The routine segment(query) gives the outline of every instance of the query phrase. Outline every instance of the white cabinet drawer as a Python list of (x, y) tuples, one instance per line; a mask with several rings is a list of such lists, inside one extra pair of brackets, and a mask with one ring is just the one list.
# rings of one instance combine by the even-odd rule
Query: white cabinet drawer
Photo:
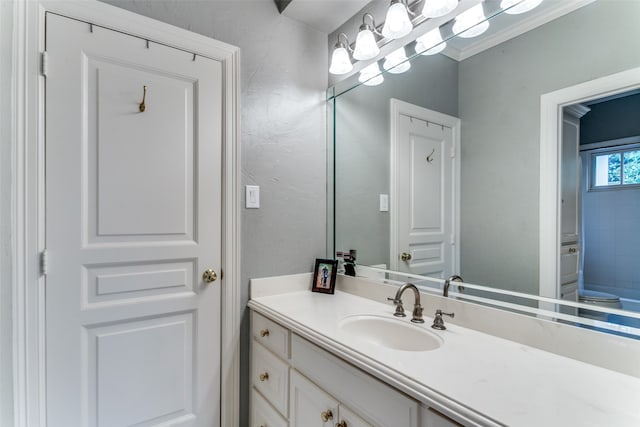
[(283, 327), (259, 314), (253, 311), (252, 310), (251, 315), (252, 334), (255, 340), (263, 345), (284, 359), (289, 359), (289, 331)]
[(252, 399), (251, 416), (250, 427), (287, 427), (288, 423), (255, 389), (252, 389)]
[(252, 350), (252, 382), (256, 389), (284, 416), (288, 416), (288, 397), (289, 365), (254, 340)]
[(368, 419), (373, 425), (387, 427), (418, 427), (419, 407), (418, 402), (354, 367), (296, 335), (292, 333), (291, 342), (291, 360), (294, 368), (302, 373), (322, 388), (328, 391), (339, 401)]

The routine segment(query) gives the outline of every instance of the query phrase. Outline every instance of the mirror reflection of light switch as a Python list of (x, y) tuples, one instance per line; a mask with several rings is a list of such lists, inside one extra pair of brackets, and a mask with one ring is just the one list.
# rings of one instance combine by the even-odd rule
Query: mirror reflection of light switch
[(246, 185), (246, 208), (255, 209), (260, 208), (260, 192), (259, 194), (260, 187), (256, 185)]
[(388, 194), (380, 194), (379, 197), (379, 208), (380, 212), (388, 212), (389, 210), (389, 206), (388, 201), (389, 203), (389, 198)]

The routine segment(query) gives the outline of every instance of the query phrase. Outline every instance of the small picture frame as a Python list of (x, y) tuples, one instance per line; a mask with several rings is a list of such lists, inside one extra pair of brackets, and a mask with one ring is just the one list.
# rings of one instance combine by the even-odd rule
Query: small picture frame
[(337, 260), (327, 259), (316, 259), (315, 264), (312, 286), (312, 291), (321, 293), (334, 294), (335, 290), (336, 277), (337, 273)]

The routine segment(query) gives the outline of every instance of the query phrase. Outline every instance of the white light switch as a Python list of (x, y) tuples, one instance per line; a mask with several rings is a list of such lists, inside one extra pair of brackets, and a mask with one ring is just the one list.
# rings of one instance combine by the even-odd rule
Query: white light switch
[(389, 210), (389, 198), (388, 194), (380, 194), (379, 197), (379, 208), (380, 212), (388, 212)]
[(256, 185), (246, 185), (246, 208), (256, 209), (260, 207), (260, 187)]

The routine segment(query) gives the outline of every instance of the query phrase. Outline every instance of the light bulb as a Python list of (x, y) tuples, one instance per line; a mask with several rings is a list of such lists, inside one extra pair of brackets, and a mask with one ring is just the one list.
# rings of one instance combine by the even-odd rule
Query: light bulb
[(362, 83), (367, 86), (376, 86), (384, 82), (384, 78), (376, 61), (368, 66), (361, 70), (358, 81)]
[(502, 0), (499, 8), (505, 9), (505, 13), (513, 15), (520, 14), (527, 12), (537, 7), (544, 0)]
[(443, 16), (451, 12), (456, 8), (458, 4), (458, 0), (425, 0), (424, 6), (421, 13), (424, 17), (429, 18), (434, 18)]
[(377, 56), (380, 51), (378, 47), (373, 33), (367, 25), (363, 25), (360, 31), (357, 36), (356, 41), (355, 48), (353, 54), (354, 59), (359, 60), (366, 60), (371, 59)]
[(348, 73), (354, 68), (350, 60), (349, 55), (346, 49), (343, 44), (337, 44), (333, 52), (332, 57), (331, 64), (329, 70), (331, 74), (339, 75)]
[(489, 27), (489, 23), (484, 14), (484, 10), (481, 3), (480, 3), (464, 12), (456, 17), (453, 27), (453, 32), (460, 37), (465, 38), (470, 38), (475, 37), (485, 32)]
[(387, 12), (385, 22), (382, 31), (383, 37), (390, 39), (397, 39), (405, 36), (410, 33), (413, 28), (413, 26), (409, 18), (405, 4), (398, 0), (393, 0)]
[(387, 55), (383, 64), (384, 69), (391, 73), (398, 74), (406, 72), (410, 69), (411, 65), (407, 58), (404, 47), (401, 47)]
[(427, 33), (416, 40), (416, 44), (415, 49), (416, 53), (427, 56), (428, 55), (433, 55), (439, 53), (444, 50), (447, 44), (448, 43), (444, 42), (441, 36), (439, 28), (437, 28)]

